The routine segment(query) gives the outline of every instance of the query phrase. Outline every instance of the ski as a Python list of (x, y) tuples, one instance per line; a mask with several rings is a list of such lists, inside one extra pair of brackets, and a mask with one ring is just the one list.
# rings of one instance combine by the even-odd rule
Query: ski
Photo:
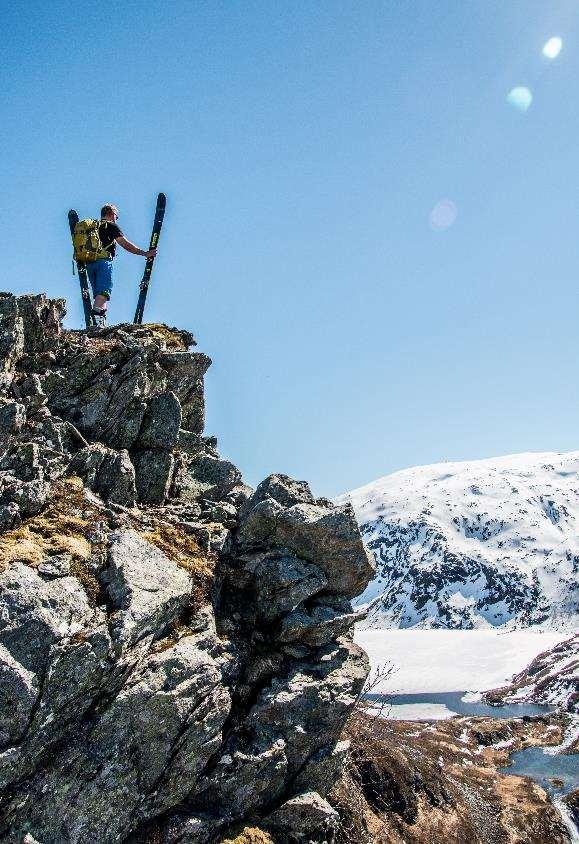
[[(145, 267), (142, 279), (140, 285), (140, 290), (138, 302), (134, 318), (134, 324), (142, 324), (147, 294), (150, 282), (151, 274), (154, 262), (154, 258), (148, 258)], [(157, 247), (165, 212), (166, 198), (163, 193), (158, 193), (157, 202), (149, 249), (153, 249)]]
[[(77, 262), (78, 276), (79, 280), (85, 320), (86, 327), (87, 329), (97, 324), (92, 313), (92, 306), (86, 266), (83, 262)], [(78, 212), (71, 209), (68, 213), (68, 219), (70, 228), (71, 236), (73, 236), (75, 227), (79, 220)]]

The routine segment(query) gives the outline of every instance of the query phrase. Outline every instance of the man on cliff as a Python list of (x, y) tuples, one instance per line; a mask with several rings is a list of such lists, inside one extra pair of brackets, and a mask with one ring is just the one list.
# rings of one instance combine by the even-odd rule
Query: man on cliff
[(153, 249), (146, 251), (141, 249), (125, 238), (121, 229), (117, 224), (118, 216), (118, 208), (112, 204), (105, 204), (101, 210), (101, 221), (99, 227), (99, 238), (104, 250), (108, 252), (110, 258), (100, 258), (86, 263), (87, 273), (94, 297), (92, 315), (104, 321), (107, 311), (107, 304), (110, 299), (113, 285), (113, 264), (117, 243), (130, 253), (148, 258), (156, 256), (157, 250)]

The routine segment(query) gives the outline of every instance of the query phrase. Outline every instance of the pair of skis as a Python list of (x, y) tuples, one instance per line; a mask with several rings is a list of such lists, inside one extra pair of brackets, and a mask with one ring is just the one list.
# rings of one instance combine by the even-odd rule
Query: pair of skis
[[(86, 329), (97, 325), (97, 318), (93, 313), (86, 264), (82, 262), (77, 262), (78, 274), (80, 285)], [(154, 262), (154, 256), (147, 259), (139, 289), (139, 296), (133, 322), (140, 325), (143, 320), (144, 310)], [(162, 192), (158, 194), (149, 250), (157, 248), (165, 212), (166, 198)], [(78, 213), (74, 210), (69, 210), (68, 217), (71, 235), (73, 235), (75, 226), (79, 219)]]

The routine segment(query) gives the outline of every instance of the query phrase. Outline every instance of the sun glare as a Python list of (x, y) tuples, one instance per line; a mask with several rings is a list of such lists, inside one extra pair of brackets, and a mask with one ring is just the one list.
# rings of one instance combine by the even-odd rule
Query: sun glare
[(552, 37), (544, 44), (542, 51), (543, 56), (551, 60), (557, 58), (562, 48), (563, 43), (561, 37)]
[(436, 231), (441, 231), (450, 228), (456, 220), (457, 216), (457, 209), (455, 204), (449, 199), (442, 199), (434, 206), (430, 213), (429, 218), (430, 227)]
[(533, 97), (530, 89), (524, 86), (518, 86), (511, 89), (511, 90), (507, 96), (507, 100), (509, 104), (521, 111), (526, 112), (529, 108), (532, 102)]

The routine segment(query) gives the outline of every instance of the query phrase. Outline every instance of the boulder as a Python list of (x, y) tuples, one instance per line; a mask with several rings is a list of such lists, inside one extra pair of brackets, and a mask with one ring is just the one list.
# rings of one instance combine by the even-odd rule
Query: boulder
[(267, 499), (273, 499), (279, 504), (286, 508), (291, 507), (296, 504), (314, 504), (316, 503), (307, 482), (294, 480), (288, 476), (281, 474), (273, 474), (260, 483), (256, 489), (251, 499), (250, 508), (254, 508), (258, 504)]
[(183, 489), (182, 496), (194, 499), (201, 497), (217, 500), (225, 497), (241, 480), (241, 473), (231, 462), (214, 457), (203, 452), (187, 461), (185, 477), (181, 481)]
[(149, 400), (137, 441), (138, 447), (146, 449), (160, 449), (170, 451), (175, 447), (179, 438), (179, 430), (181, 425), (182, 415), (181, 406), (177, 397), (174, 392), (166, 392), (155, 396)]
[(117, 451), (106, 447), (99, 443), (93, 443), (76, 453), (69, 465), (69, 474), (78, 474), (94, 492), (101, 495), (103, 499), (130, 508), (134, 507), (136, 498), (135, 469), (126, 450)]
[(135, 470), (135, 481), (138, 500), (144, 504), (162, 504), (168, 496), (173, 476), (175, 461), (173, 455), (169, 452), (154, 450), (135, 451), (132, 455), (132, 460)]
[(350, 612), (344, 612), (329, 606), (317, 604), (307, 608), (301, 607), (286, 615), (281, 622), (277, 636), (278, 641), (285, 643), (299, 643), (314, 647), (325, 645), (347, 633), (357, 621), (364, 617), (364, 612), (353, 612), (350, 605)]
[[(243, 510), (237, 540), (241, 553), (262, 548), (280, 547), (289, 549), (299, 557), (313, 563), (323, 570), (328, 580), (327, 592), (354, 598), (364, 589), (375, 570), (374, 560), (363, 544), (351, 504), (331, 508), (315, 503), (295, 503), (288, 507), (269, 495), (276, 493), (275, 486), (268, 484), (266, 497), (258, 488)], [(283, 494), (277, 493), (278, 497), (287, 500), (287, 487), (283, 486)]]
[(26, 421), (26, 414), (24, 405), (18, 402), (5, 399), (0, 399), (0, 438), (4, 438), (14, 434), (20, 433)]
[(299, 559), (288, 552), (275, 551), (252, 556), (243, 561), (245, 570), (252, 573), (255, 585), (257, 614), (265, 620), (271, 621), (294, 609), (304, 601), (325, 589), (328, 584), (327, 577), (321, 569), (314, 565)]
[(211, 358), (199, 352), (177, 351), (165, 351), (158, 355), (157, 360), (160, 368), (154, 375), (154, 385), (162, 390), (169, 390), (175, 393), (181, 405), (183, 414), (183, 427), (190, 432), (201, 434), (204, 428), (205, 414), (205, 408), (203, 384), (203, 376), (211, 364)]
[(102, 573), (101, 578), (115, 612), (111, 621), (111, 633), (114, 641), (121, 649), (133, 645), (146, 635), (157, 635), (168, 627), (188, 605), (191, 596), (192, 582), (190, 575), (153, 545), (134, 531), (122, 530), (112, 535), (109, 553), (109, 567)]
[(339, 822), (338, 812), (323, 798), (315, 792), (310, 791), (301, 794), (286, 801), (276, 810), (266, 818), (264, 825), (282, 834), (286, 840), (298, 842), (310, 842), (313, 838), (319, 840), (326, 840), (337, 827)]

